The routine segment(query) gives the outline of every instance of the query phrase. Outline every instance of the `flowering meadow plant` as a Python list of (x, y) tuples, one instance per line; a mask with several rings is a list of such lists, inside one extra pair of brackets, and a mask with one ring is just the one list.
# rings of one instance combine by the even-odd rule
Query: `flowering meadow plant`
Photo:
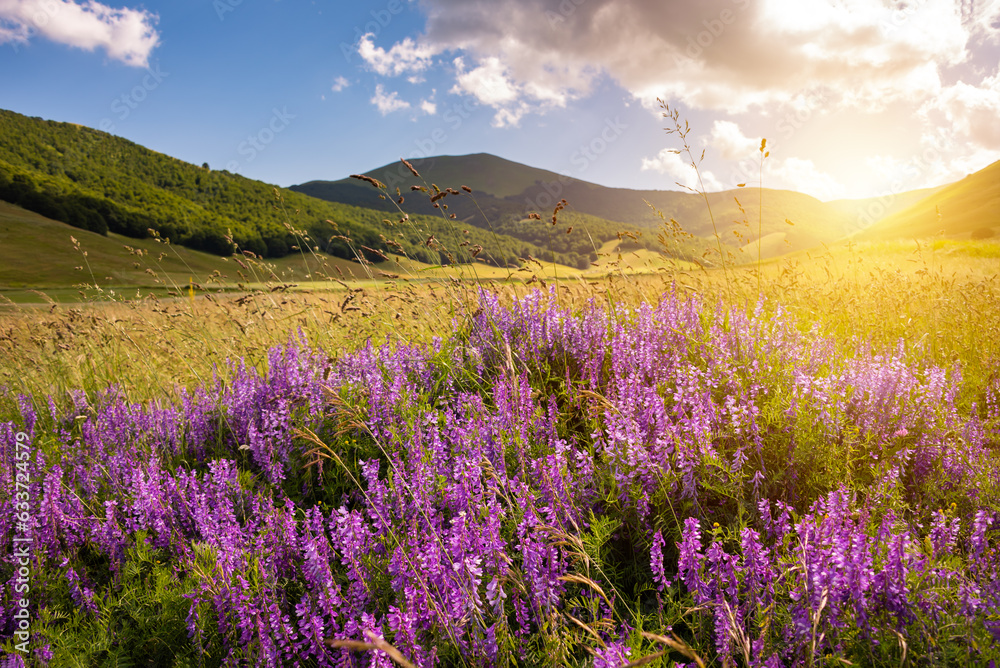
[[(997, 374), (972, 405), (962, 401), (962, 369), (923, 363), (919, 348), (876, 350), (860, 343), (846, 355), (817, 330), (803, 331), (783, 309), (763, 301), (750, 309), (722, 308), (666, 293), (657, 305), (566, 308), (550, 290), (507, 302), (483, 290), (477, 311), (431, 345), (368, 344), (339, 354), (314, 348), (300, 335), (270, 352), (263, 370), (236, 359), (225, 375), (184, 391), (176, 402), (134, 403), (119, 386), (62, 400), (20, 396), (18, 413), (0, 424), (0, 579), (0, 637), (5, 656), (0, 665), (328, 666), (667, 665), (770, 666), (991, 664), (1000, 658), (1000, 385)], [(31, 436), (31, 652), (15, 652), (15, 433)]]

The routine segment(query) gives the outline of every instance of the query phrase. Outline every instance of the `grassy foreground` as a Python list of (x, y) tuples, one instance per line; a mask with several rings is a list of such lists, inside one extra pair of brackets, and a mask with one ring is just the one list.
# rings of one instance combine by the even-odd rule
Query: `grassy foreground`
[[(1000, 656), (1000, 288), (996, 245), (858, 246), (749, 269), (632, 275), (623, 266), (602, 279), (549, 281), (546, 286), (381, 283), (313, 293), (265, 289), (249, 294), (5, 311), (0, 320), (0, 434), (4, 474), (0, 489), (0, 634), (6, 665), (461, 665), (670, 666), (988, 665)], [(31, 538), (26, 577), (14, 552)], [(21, 637), (21, 595), (27, 602), (28, 631)]]

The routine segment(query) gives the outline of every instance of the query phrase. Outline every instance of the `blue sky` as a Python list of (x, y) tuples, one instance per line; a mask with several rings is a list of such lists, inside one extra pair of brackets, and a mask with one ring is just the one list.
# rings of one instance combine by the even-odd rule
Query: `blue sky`
[(845, 0), (392, 0), (364, 3), (210, 0), (161, 2), (42, 0), (0, 0), (0, 107), (34, 116), (100, 128), (183, 160), (286, 186), (314, 179), (336, 179), (406, 157), (485, 152), (609, 186), (676, 189), (676, 182), (697, 185), (687, 157), (669, 152), (681, 145), (664, 131), (656, 99), (663, 98), (692, 124), (688, 139), (697, 154), (704, 150), (703, 182), (710, 191), (756, 182), (759, 139), (766, 137), (772, 153), (765, 163), (764, 187), (797, 189), (823, 199), (890, 195), (908, 189), (950, 182), (1000, 159), (1000, 0), (984, 2)]

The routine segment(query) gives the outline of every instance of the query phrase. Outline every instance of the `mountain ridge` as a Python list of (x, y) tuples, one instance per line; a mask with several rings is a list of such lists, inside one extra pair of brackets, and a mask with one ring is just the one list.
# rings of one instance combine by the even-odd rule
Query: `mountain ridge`
[[(689, 233), (714, 247), (716, 230), (731, 251), (760, 236), (782, 242), (768, 244), (768, 257), (830, 243), (859, 232), (864, 221), (859, 212), (873, 204), (871, 200), (843, 200), (827, 203), (803, 193), (778, 189), (742, 188), (707, 194), (707, 201), (699, 194), (678, 191), (613, 188), (521, 164), (485, 152), (454, 156), (446, 155), (410, 160), (421, 177), (415, 177), (401, 161), (372, 169), (363, 174), (381, 181), (405, 198), (412, 186), (473, 187), (476, 200), (453, 205), (449, 212), (472, 225), (499, 224), (502, 229), (511, 220), (522, 219), (534, 211), (545, 219), (562, 198), (568, 200), (568, 210), (610, 222), (605, 227), (640, 234), (650, 243), (666, 220), (674, 219)], [(389, 210), (391, 203), (377, 200), (377, 194), (355, 179), (347, 178), (331, 181), (313, 180), (289, 188), (324, 200)], [(891, 213), (921, 198), (924, 192), (900, 194), (897, 206), (884, 213)], [(434, 213), (428, 203), (417, 203), (417, 213)]]
[[(221, 170), (193, 165), (118, 137), (80, 125), (54, 122), (0, 110), (0, 199), (100, 235), (115, 232), (138, 239), (157, 234), (189, 248), (224, 255), (238, 249), (277, 259), (305, 244), (344, 260), (375, 263), (396, 252), (431, 265), (483, 261), (508, 268), (535, 258), (585, 269), (607, 243), (615, 240), (621, 250), (644, 248), (687, 260), (707, 257), (708, 265), (718, 262), (716, 235), (725, 246), (728, 261), (755, 261), (758, 247), (765, 258), (832, 243), (842, 239), (931, 234), (927, 211), (940, 208), (948, 221), (954, 218), (954, 235), (993, 234), (1000, 224), (991, 217), (1000, 207), (1000, 162), (956, 184), (880, 198), (826, 202), (796, 191), (752, 187), (707, 194), (607, 187), (481, 152), (457, 156), (440, 156), (411, 160), (419, 179), (400, 160), (365, 173), (387, 185), (385, 191), (349, 177), (335, 181), (312, 181), (285, 189)], [(872, 211), (896, 222), (863, 224)], [(549, 222), (558, 206), (558, 221)]]

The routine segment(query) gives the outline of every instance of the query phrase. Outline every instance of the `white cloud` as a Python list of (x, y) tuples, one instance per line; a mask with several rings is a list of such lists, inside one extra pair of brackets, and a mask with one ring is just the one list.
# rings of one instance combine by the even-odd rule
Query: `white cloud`
[(522, 102), (514, 106), (502, 108), (498, 109), (491, 124), (497, 128), (509, 127), (517, 127), (522, 117), (529, 112), (530, 106)]
[(699, 170), (695, 169), (687, 158), (670, 149), (662, 149), (655, 157), (642, 159), (641, 167), (643, 171), (657, 171), (673, 178), (676, 183), (682, 187), (695, 190), (701, 190), (703, 185), (706, 192), (720, 191), (724, 189), (718, 179), (709, 171), (701, 169), (699, 178)]
[(936, 110), (942, 113), (949, 127), (957, 134), (962, 135), (965, 139), (978, 147), (1000, 151), (1000, 69), (996, 75), (983, 79), (977, 87), (961, 81), (942, 90), (938, 96), (927, 103), (925, 111)]
[(1000, 0), (976, 4), (972, 11), (951, 0), (922, 0), (907, 6), (873, 0), (643, 0), (426, 0), (422, 4), (429, 17), (422, 44), (431, 51), (455, 50), (464, 52), (482, 66), (502, 71), (509, 86), (526, 99), (529, 95), (561, 105), (588, 93), (600, 76), (608, 75), (646, 104), (653, 104), (657, 96), (684, 103), (687, 107), (740, 112), (756, 106), (764, 108), (791, 102), (805, 90), (827, 88), (838, 101), (864, 108), (879, 108), (893, 100), (920, 100), (940, 89), (940, 71), (969, 59), (968, 42), (1000, 17)]
[(374, 95), (369, 101), (375, 105), (379, 112), (384, 116), (395, 111), (410, 108), (410, 103), (398, 97), (398, 93), (394, 91), (386, 93), (382, 84), (377, 84)]
[[(790, 157), (779, 161), (765, 161), (764, 181), (767, 188), (779, 188), (793, 190), (811, 195), (823, 201), (845, 197), (845, 188), (835, 178), (819, 169), (811, 160)], [(643, 158), (641, 165), (642, 171), (655, 171), (668, 175), (681, 187), (700, 191), (703, 185), (706, 192), (714, 192), (735, 188), (736, 184), (725, 185), (710, 171), (700, 167), (698, 171), (693, 167), (687, 154), (671, 149), (662, 149), (656, 156)], [(760, 143), (749, 139), (751, 151), (757, 152)], [(701, 179), (699, 183), (699, 170)]]
[(408, 72), (420, 72), (429, 67), (436, 52), (432, 47), (418, 44), (409, 37), (394, 45), (387, 51), (381, 47), (376, 47), (373, 42), (374, 34), (368, 33), (361, 37), (358, 48), (358, 53), (371, 69), (383, 76), (395, 76)]
[(716, 120), (713, 126), (709, 144), (718, 151), (720, 156), (727, 161), (739, 161), (756, 156), (760, 145), (760, 139), (752, 139), (744, 136), (738, 124), (732, 121)]
[(334, 92), (340, 92), (347, 88), (351, 84), (344, 76), (339, 76), (334, 79), (334, 81), (330, 89)]
[(423, 100), (420, 104), (420, 109), (425, 113), (429, 115), (435, 115), (437, 111), (437, 104), (429, 100)]
[(889, 155), (880, 155), (867, 159), (867, 165), (884, 187), (892, 191), (940, 186), (959, 180), (993, 162), (1000, 159), (1000, 151), (979, 145), (969, 146), (968, 136), (954, 126), (942, 125), (934, 132), (924, 133), (919, 139), (919, 143), (910, 154), (897, 156)]
[(984, 1), (963, 3), (963, 14), (968, 25), (972, 26), (977, 34), (995, 44), (1000, 43), (1000, 0), (986, 0)]
[(500, 59), (496, 57), (491, 57), (481, 60), (479, 66), (466, 72), (463, 58), (456, 58), (454, 62), (457, 72), (455, 85), (450, 92), (454, 94), (467, 94), (472, 96), (483, 105), (500, 106), (515, 101), (519, 95), (519, 90), (509, 79)]
[[(771, 158), (764, 168), (775, 182), (825, 198), (862, 192), (871, 173), (861, 174), (846, 155), (848, 142), (860, 152), (882, 152), (906, 163), (908, 153), (929, 151), (912, 132), (912, 149), (901, 127), (888, 119), (903, 119), (926, 132), (947, 124), (948, 154), (922, 168), (921, 178), (946, 178), (982, 159), (979, 168), (1000, 156), (1000, 73), (995, 72), (1000, 33), (1000, 0), (609, 0), (420, 0), (427, 26), (416, 42), (403, 40), (386, 53), (370, 45), (371, 67), (390, 74), (403, 67), (389, 63), (430, 63), (432, 55), (451, 53), (454, 81), (449, 93), (466, 96), (494, 110), (493, 126), (514, 127), (530, 114), (541, 114), (587, 97), (598, 85), (617, 84), (635, 101), (659, 115), (656, 98), (663, 98), (690, 117), (708, 111), (717, 120), (698, 148), (711, 147), (711, 160), (755, 161), (760, 139), (745, 134), (782, 135), (784, 148), (813, 159)], [(693, 183), (683, 160), (664, 153), (643, 160), (643, 168), (668, 173), (687, 186)], [(820, 122), (845, 133), (825, 147)], [(858, 133), (845, 132), (833, 116), (856, 118)], [(403, 58), (408, 53), (426, 54), (425, 58)]]
[(0, 0), (0, 43), (8, 42), (27, 43), (32, 35), (37, 34), (55, 42), (90, 51), (102, 47), (111, 58), (131, 66), (146, 67), (152, 50), (159, 44), (159, 35), (154, 27), (159, 17), (149, 11), (125, 8), (116, 9), (92, 0), (82, 4), (66, 0)]
[(495, 127), (516, 127), (524, 115), (553, 107), (563, 107), (573, 95), (543, 81), (531, 81), (515, 82), (511, 72), (499, 57), (490, 56), (479, 60), (476, 67), (467, 70), (463, 57), (456, 57), (453, 62), (456, 74), (456, 83), (449, 92), (453, 94), (469, 95), (481, 104), (493, 107), (496, 111), (493, 121)]

